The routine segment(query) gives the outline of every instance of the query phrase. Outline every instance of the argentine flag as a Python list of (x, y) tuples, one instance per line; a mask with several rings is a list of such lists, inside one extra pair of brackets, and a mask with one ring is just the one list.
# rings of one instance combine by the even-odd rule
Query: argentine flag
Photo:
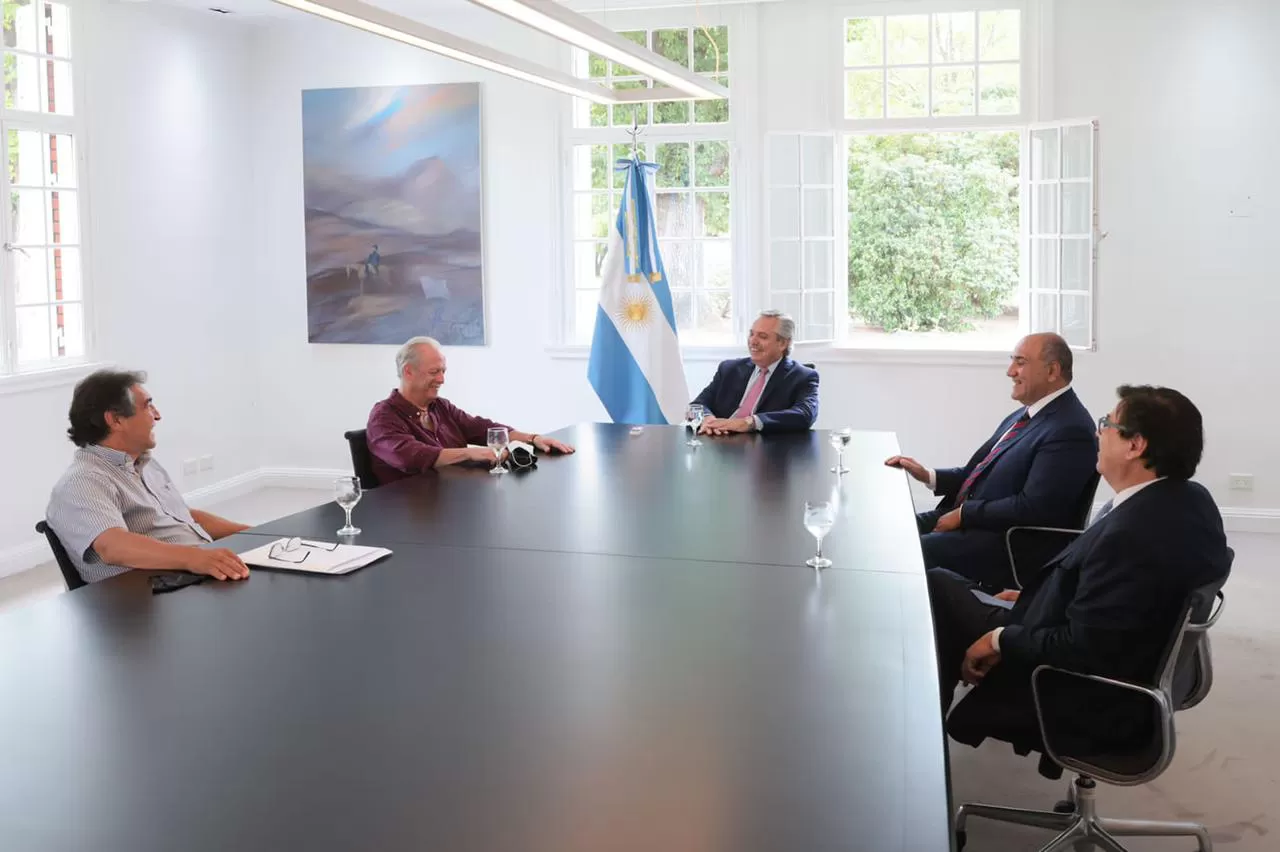
[(653, 197), (648, 178), (659, 166), (634, 159), (617, 161), (617, 170), (627, 172), (621, 205), (609, 241), (603, 267), (601, 291), (588, 368), (589, 381), (615, 423), (666, 424), (683, 422), (689, 396), (678, 342), (672, 298), (658, 248)]

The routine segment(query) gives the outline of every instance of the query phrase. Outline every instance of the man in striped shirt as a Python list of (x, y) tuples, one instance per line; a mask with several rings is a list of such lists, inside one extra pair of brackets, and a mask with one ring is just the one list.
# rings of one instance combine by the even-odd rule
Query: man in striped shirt
[(86, 582), (95, 582), (131, 570), (182, 570), (223, 580), (247, 578), (249, 568), (229, 549), (203, 549), (201, 545), (249, 528), (207, 512), (189, 508), (163, 467), (149, 453), (155, 446), (154, 425), (161, 417), (144, 385), (144, 373), (98, 370), (76, 384), (70, 409), (68, 436), (79, 447), (70, 466), (53, 489), (45, 517)]

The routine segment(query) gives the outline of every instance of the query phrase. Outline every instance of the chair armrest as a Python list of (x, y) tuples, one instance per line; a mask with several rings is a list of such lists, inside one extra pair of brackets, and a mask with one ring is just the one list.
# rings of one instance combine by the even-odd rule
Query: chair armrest
[[(1138, 683), (1083, 673), (1047, 665), (1040, 665), (1033, 670), (1031, 679), (1034, 706), (1045, 752), (1056, 764), (1119, 785), (1139, 784), (1157, 776), (1171, 763), (1175, 748), (1172, 700), (1166, 691)], [(1051, 741), (1049, 727), (1046, 722), (1045, 703), (1041, 690), (1041, 678), (1047, 674), (1061, 675), (1119, 690), (1140, 694), (1154, 702), (1158, 711), (1161, 729), (1161, 752), (1155, 764), (1138, 776), (1116, 774), (1103, 767), (1060, 754)]]
[(1024, 584), (1022, 578), (1026, 571), (1020, 574), (1015, 554), (1014, 541), (1015, 535), (1038, 534), (1042, 537), (1052, 535), (1069, 536), (1073, 539), (1081, 534), (1082, 530), (1071, 529), (1042, 526), (1016, 526), (1008, 528), (1005, 534), (1006, 549), (1014, 580), (1018, 589), (1023, 588)]
[(1191, 633), (1202, 633), (1206, 632), (1216, 624), (1220, 616), (1225, 605), (1225, 595), (1223, 591), (1219, 590), (1216, 594), (1216, 598), (1214, 606), (1208, 618), (1202, 623), (1191, 622), (1186, 625), (1185, 630)]

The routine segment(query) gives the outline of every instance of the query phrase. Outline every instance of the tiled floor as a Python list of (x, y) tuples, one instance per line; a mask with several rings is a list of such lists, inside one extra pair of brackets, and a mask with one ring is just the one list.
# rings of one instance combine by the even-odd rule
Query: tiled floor
[[(1280, 550), (1280, 535), (1238, 534), (1230, 538), (1238, 554), (1227, 591), (1227, 608), (1212, 634), (1216, 674), (1213, 692), (1199, 708), (1178, 715), (1178, 750), (1172, 767), (1154, 783), (1136, 788), (1098, 787), (1100, 812), (1119, 817), (1198, 820), (1209, 825), (1219, 852), (1268, 852), (1280, 848), (1274, 808), (1280, 801), (1280, 632), (1280, 577), (1270, 572)], [(1037, 775), (1035, 759), (1017, 757), (1007, 746), (990, 743), (977, 750), (952, 743), (951, 754), (954, 801), (979, 801), (1035, 808), (1049, 807), (1065, 793), (1066, 781), (1050, 782)], [(208, 509), (247, 523), (258, 523), (325, 502), (326, 492), (296, 489), (267, 489)], [(1036, 849), (1050, 838), (1046, 832), (972, 821), (967, 850), (1001, 852)], [(0, 581), (0, 610), (62, 591), (62, 582), (55, 566), (51, 563)], [(1193, 840), (1127, 841), (1130, 852), (1194, 849)]]

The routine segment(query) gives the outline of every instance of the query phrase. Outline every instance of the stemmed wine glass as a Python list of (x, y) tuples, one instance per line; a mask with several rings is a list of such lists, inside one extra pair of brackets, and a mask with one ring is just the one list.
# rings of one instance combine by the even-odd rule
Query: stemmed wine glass
[(507, 473), (507, 469), (501, 465), (503, 454), (506, 450), (510, 441), (508, 429), (504, 427), (492, 427), (487, 430), (487, 445), (495, 454), (495, 466), (488, 472), (493, 475), (499, 475)]
[(686, 411), (686, 426), (690, 427), (692, 431), (690, 439), (686, 442), (687, 446), (694, 447), (701, 446), (702, 443), (697, 436), (700, 428), (705, 417), (705, 408), (700, 404), (690, 404)]
[(346, 521), (344, 526), (337, 531), (337, 535), (346, 536), (359, 534), (362, 530), (352, 525), (352, 511), (363, 495), (359, 478), (354, 477), (342, 477), (335, 480), (334, 487), (334, 495), (336, 503), (345, 510)]
[(815, 556), (807, 560), (805, 564), (816, 569), (828, 568), (832, 565), (831, 560), (822, 556), (822, 541), (832, 528), (834, 524), (834, 509), (830, 502), (805, 502), (803, 520), (805, 528), (815, 537), (817, 544), (817, 551)]
[(839, 475), (850, 472), (843, 464), (843, 453), (846, 446), (851, 442), (852, 430), (847, 427), (831, 431), (829, 439), (830, 445), (837, 450), (837, 465), (830, 470)]

